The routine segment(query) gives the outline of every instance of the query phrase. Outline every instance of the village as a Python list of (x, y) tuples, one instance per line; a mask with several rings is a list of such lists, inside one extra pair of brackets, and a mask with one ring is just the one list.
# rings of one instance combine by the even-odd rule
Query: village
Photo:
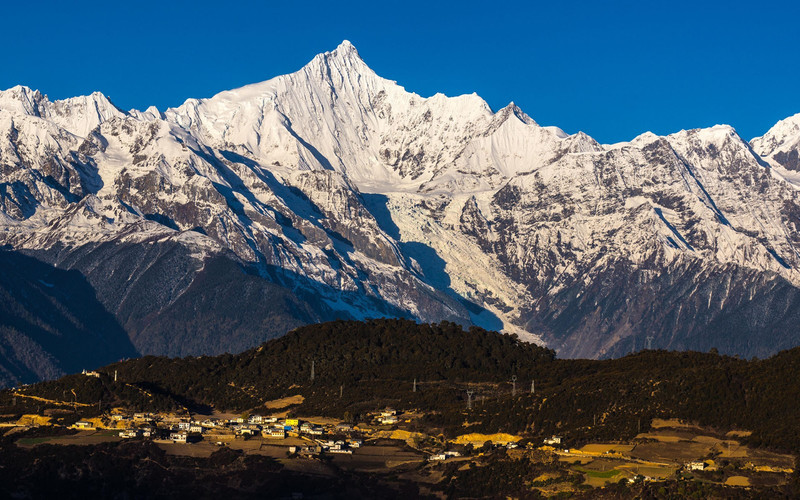
[[(325, 417), (298, 418), (285, 409), (274, 413), (192, 415), (169, 413), (137, 412), (117, 408), (98, 416), (80, 419), (65, 427), (71, 435), (49, 438), (20, 439), (17, 446), (34, 446), (43, 442), (54, 444), (96, 444), (102, 442), (133, 440), (151, 440), (170, 454), (206, 458), (222, 447), (229, 447), (246, 453), (270, 456), (297, 470), (321, 472), (313, 462), (360, 470), (397, 472), (414, 475), (418, 480), (438, 478), (438, 464), (455, 461), (465, 462), (464, 466), (500, 449), (509, 459), (535, 455), (560, 464), (565, 470), (584, 475), (586, 485), (600, 487), (611, 482), (661, 481), (670, 478), (718, 481), (728, 485), (781, 484), (794, 469), (793, 457), (744, 447), (736, 440), (741, 434), (712, 437), (701, 430), (676, 421), (655, 420), (653, 429), (630, 443), (592, 443), (572, 447), (562, 436), (550, 436), (536, 440), (505, 434), (466, 434), (451, 440), (438, 439), (422, 432), (408, 430), (411, 422), (421, 416), (416, 412), (384, 408), (368, 413), (356, 424)], [(24, 415), (17, 420), (0, 424), (20, 431), (36, 427), (57, 427), (48, 416)], [(554, 494), (560, 486), (549, 487)]]
[[(121, 407), (112, 408), (99, 415), (89, 405), (49, 400), (15, 391), (14, 396), (58, 407), (1, 422), (0, 426), (13, 428), (6, 435), (23, 434), (16, 442), (19, 447), (32, 447), (44, 443), (59, 445), (92, 445), (111, 442), (148, 440), (171, 455), (207, 458), (224, 447), (247, 454), (271, 457), (291, 470), (326, 475), (338, 468), (362, 471), (400, 474), (418, 483), (435, 483), (443, 479), (444, 463), (460, 462), (456, 467), (471, 467), (498, 453), (508, 460), (533, 459), (541, 463), (555, 463), (565, 476), (544, 478), (543, 493), (555, 494), (571, 487), (567, 477), (583, 476), (582, 483), (593, 488), (619, 482), (653, 482), (671, 479), (692, 480), (743, 487), (781, 485), (794, 470), (794, 457), (750, 448), (740, 442), (750, 432), (734, 430), (724, 434), (675, 419), (653, 419), (649, 431), (640, 433), (632, 440), (617, 442), (570, 443), (564, 436), (554, 435), (535, 437), (500, 433), (484, 434), (467, 432), (449, 440), (423, 423), (425, 414), (413, 409), (378, 408), (361, 415), (357, 422), (324, 416), (298, 416), (295, 409), (305, 401), (300, 394), (266, 402), (261, 409), (241, 414), (212, 411), (208, 413), (140, 411)], [(42, 431), (34, 438), (23, 437), (30, 428)], [(97, 377), (96, 372), (85, 372), (86, 376)], [(47, 427), (53, 428), (52, 436), (48, 435)]]
[[(171, 453), (195, 456), (209, 456), (215, 448), (224, 447), (238, 448), (250, 453), (271, 455), (277, 458), (289, 457), (313, 459), (333, 455), (351, 455), (364, 445), (365, 440), (390, 439), (397, 434), (396, 427), (403, 413), (388, 407), (369, 414), (359, 425), (323, 417), (303, 419), (287, 416), (284, 411), (278, 415), (249, 414), (245, 415), (195, 415), (149, 412), (133, 412), (117, 408), (101, 415), (80, 419), (69, 425), (63, 426), (55, 423), (50, 416), (34, 414), (24, 415), (12, 422), (0, 422), (1, 427), (12, 427), (19, 432), (33, 428), (60, 427), (72, 431), (73, 435), (46, 440), (53, 444), (89, 444), (125, 440), (151, 440)], [(402, 453), (395, 447), (383, 446), (380, 455), (384, 462), (398, 452), (410, 461), (440, 461), (461, 455), (456, 451), (426, 454), (420, 450)], [(20, 444), (25, 445), (26, 441), (22, 439)]]
[[(284, 447), (288, 454), (311, 458), (326, 454), (351, 454), (363, 445), (365, 437), (375, 433), (373, 429), (344, 422), (334, 422), (326, 418), (308, 420), (283, 416), (271, 416), (256, 414), (223, 417), (217, 416), (189, 416), (166, 413), (128, 412), (118, 409), (102, 416), (79, 420), (68, 427), (80, 431), (114, 430), (120, 439), (150, 439), (157, 443), (193, 445), (202, 443), (213, 446), (230, 446), (232, 442), (259, 441), (267, 445)], [(388, 408), (369, 415), (370, 422), (378, 426), (391, 426), (399, 422), (398, 411)], [(31, 417), (31, 422), (36, 421), (35, 417)]]

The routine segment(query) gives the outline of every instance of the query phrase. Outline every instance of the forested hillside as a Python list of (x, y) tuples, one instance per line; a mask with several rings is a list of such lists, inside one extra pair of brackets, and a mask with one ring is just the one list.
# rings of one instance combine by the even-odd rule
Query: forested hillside
[[(98, 378), (74, 375), (24, 388), (24, 393), (56, 400), (74, 389), (77, 403), (123, 405), (139, 409), (166, 409), (258, 411), (266, 401), (292, 395), (302, 395), (305, 401), (293, 411), (308, 414), (328, 414), (352, 419), (386, 405), (426, 412), (425, 425), (439, 427), (446, 435), (464, 431), (524, 433), (533, 436), (558, 432), (576, 441), (630, 438), (648, 427), (652, 417), (681, 418), (723, 430), (746, 429), (754, 431), (748, 443), (797, 452), (800, 448), (800, 430), (796, 425), (796, 403), (800, 398), (800, 388), (793, 382), (800, 369), (800, 349), (788, 350), (766, 360), (743, 360), (713, 353), (646, 351), (613, 360), (558, 360), (552, 351), (523, 342), (514, 337), (474, 328), (467, 332), (453, 323), (428, 325), (406, 320), (372, 320), (364, 322), (342, 321), (306, 326), (242, 354), (178, 359), (150, 356), (107, 366)], [(11, 394), (6, 391), (0, 397), (0, 405), (11, 405)], [(473, 409), (466, 409), (467, 389), (473, 393)]]

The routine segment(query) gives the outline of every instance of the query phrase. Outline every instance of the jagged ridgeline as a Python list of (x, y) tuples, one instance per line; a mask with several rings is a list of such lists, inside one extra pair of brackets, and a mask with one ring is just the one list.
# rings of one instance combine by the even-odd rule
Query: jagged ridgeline
[[(24, 388), (18, 393), (58, 401), (75, 391), (74, 401), (95, 406), (82, 408), (84, 413), (95, 408), (121, 405), (140, 410), (189, 409), (194, 411), (216, 409), (268, 412), (263, 403), (288, 396), (303, 396), (303, 402), (291, 409), (299, 415), (327, 415), (352, 418), (388, 405), (425, 412), (424, 426), (439, 428), (446, 436), (469, 432), (505, 432), (542, 435), (558, 432), (577, 442), (595, 439), (629, 439), (648, 427), (652, 418), (681, 418), (726, 431), (733, 429), (753, 430), (749, 444), (800, 451), (800, 429), (796, 424), (796, 403), (800, 398), (800, 389), (794, 381), (800, 370), (800, 348), (786, 351), (768, 359), (748, 361), (714, 353), (649, 351), (605, 361), (556, 359), (553, 352), (506, 335), (475, 328), (465, 331), (454, 323), (427, 325), (405, 320), (372, 320), (364, 322), (343, 321), (307, 326), (241, 354), (177, 359), (150, 356), (114, 364), (100, 370), (100, 378), (74, 375)], [(12, 394), (6, 390), (0, 397), (5, 413), (26, 411), (21, 407), (11, 408)], [(467, 389), (473, 393), (473, 408), (467, 409)], [(18, 396), (17, 405), (27, 404)]]
[[(511, 333), (554, 349), (563, 357), (616, 358), (647, 346), (765, 357), (800, 344), (800, 185), (797, 174), (800, 145), (800, 114), (784, 119), (761, 137), (748, 142), (728, 126), (682, 131), (661, 137), (647, 132), (625, 143), (602, 145), (587, 135), (540, 125), (513, 103), (495, 111), (477, 95), (422, 97), (375, 73), (348, 41), (334, 50), (320, 54), (298, 71), (163, 110), (119, 110), (102, 94), (52, 101), (40, 92), (20, 86), (0, 92), (0, 244), (57, 268), (79, 272), (125, 333), (138, 355), (188, 356), (240, 352), (303, 324), (340, 319), (400, 317), (427, 323), (448, 321)], [(31, 356), (9, 356), (7, 384), (69, 372), (56, 365), (39, 373)], [(121, 358), (116, 350), (95, 351), (85, 369)], [(17, 344), (36, 342), (36, 334), (16, 327)], [(42, 356), (59, 357), (57, 350), (40, 345)]]

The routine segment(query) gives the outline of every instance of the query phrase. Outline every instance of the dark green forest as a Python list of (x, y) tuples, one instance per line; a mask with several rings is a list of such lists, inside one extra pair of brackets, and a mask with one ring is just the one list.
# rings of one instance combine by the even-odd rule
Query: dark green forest
[[(339, 321), (302, 327), (242, 354), (183, 358), (147, 357), (116, 363), (99, 370), (103, 375), (99, 378), (74, 375), (22, 388), (24, 393), (54, 400), (69, 400), (96, 405), (97, 411), (119, 404), (137, 410), (183, 410), (201, 412), (217, 409), (256, 411), (267, 401), (299, 393), (305, 402), (292, 410), (299, 414), (323, 414), (357, 420), (367, 412), (386, 406), (419, 410), (426, 415), (417, 425), (439, 429), (446, 437), (465, 432), (511, 432), (533, 437), (559, 433), (575, 444), (595, 439), (626, 440), (647, 429), (652, 418), (679, 418), (721, 430), (752, 429), (748, 444), (797, 453), (800, 449), (800, 428), (796, 424), (800, 388), (795, 381), (800, 370), (800, 348), (779, 353), (769, 359), (748, 361), (714, 353), (644, 351), (615, 360), (558, 360), (553, 351), (504, 335), (474, 327), (466, 331), (452, 322), (430, 325), (397, 319), (363, 321)], [(10, 391), (0, 392), (0, 405), (6, 414), (30, 411), (32, 403), (16, 399), (16, 408)], [(467, 409), (467, 389), (473, 393), (472, 409)]]

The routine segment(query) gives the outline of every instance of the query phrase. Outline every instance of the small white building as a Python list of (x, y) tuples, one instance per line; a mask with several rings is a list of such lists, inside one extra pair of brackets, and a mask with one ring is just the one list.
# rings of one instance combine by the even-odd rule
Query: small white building
[(707, 467), (706, 463), (702, 461), (693, 461), (685, 464), (685, 468), (690, 471), (703, 470)]
[(378, 421), (382, 424), (387, 425), (391, 425), (396, 424), (400, 421), (396, 415), (388, 415), (386, 416), (381, 416)]
[(275, 439), (285, 439), (286, 435), (285, 429), (281, 427), (275, 427), (271, 428), (262, 430), (262, 436), (266, 438)]
[(183, 443), (183, 444), (187, 443), (187, 439), (188, 435), (186, 432), (172, 432), (170, 435), (170, 439), (175, 443)]
[(345, 448), (331, 448), (327, 450), (329, 453), (346, 454), (352, 454), (353, 452), (352, 450)]
[(549, 438), (544, 439), (544, 441), (543, 441), (545, 445), (558, 445), (562, 444), (562, 438), (559, 436), (554, 435)]

